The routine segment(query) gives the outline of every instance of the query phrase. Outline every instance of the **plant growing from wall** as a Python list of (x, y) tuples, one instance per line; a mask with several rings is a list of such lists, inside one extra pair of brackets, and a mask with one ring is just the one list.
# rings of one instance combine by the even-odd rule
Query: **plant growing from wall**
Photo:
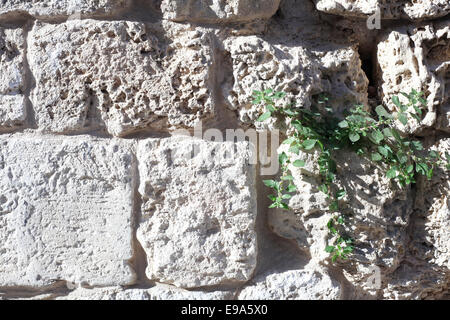
[[(416, 174), (423, 175), (430, 179), (436, 166), (444, 164), (450, 170), (450, 154), (441, 155), (434, 151), (426, 152), (421, 142), (417, 140), (411, 140), (401, 135), (394, 125), (397, 120), (405, 126), (408, 122), (408, 114), (420, 123), (426, 101), (422, 93), (412, 89), (410, 93), (401, 93), (408, 102), (404, 105), (397, 96), (392, 96), (392, 101), (398, 108), (398, 112), (390, 113), (381, 105), (377, 106), (373, 116), (363, 105), (357, 105), (342, 119), (338, 119), (334, 116), (331, 108), (327, 106), (328, 98), (324, 95), (319, 95), (318, 103), (322, 108), (313, 107), (309, 110), (295, 107), (291, 105), (284, 106), (279, 103), (286, 93), (269, 90), (254, 91), (252, 103), (257, 105), (264, 104), (265, 111), (256, 121), (262, 122), (274, 117), (288, 124), (288, 137), (281, 143), (289, 145), (289, 153), (299, 154), (302, 149), (306, 151), (315, 149), (319, 151), (318, 165), (321, 181), (318, 189), (325, 194), (329, 202), (329, 211), (334, 213), (327, 225), (332, 241), (325, 249), (331, 256), (333, 262), (339, 259), (347, 259), (354, 249), (353, 239), (346, 232), (347, 216), (341, 212), (345, 205), (346, 190), (337, 187), (337, 165), (332, 154), (339, 150), (351, 150), (375, 162), (382, 163), (387, 167), (386, 177), (395, 181), (402, 187), (415, 183)], [(301, 168), (307, 164), (302, 160), (292, 161), (287, 153), (283, 152), (278, 156), (281, 167), (280, 180), (263, 180), (264, 184), (275, 191), (269, 197), (272, 203), (269, 207), (290, 210), (288, 201), (296, 190), (288, 165)]]

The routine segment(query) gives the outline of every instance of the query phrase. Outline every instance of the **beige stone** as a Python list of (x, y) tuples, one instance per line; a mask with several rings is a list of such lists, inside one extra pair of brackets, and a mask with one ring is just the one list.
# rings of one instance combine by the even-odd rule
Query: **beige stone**
[(79, 136), (75, 138), (21, 136), (1, 137), (0, 145), (0, 287), (20, 286), (35, 287), (48, 286), (59, 280), (63, 280), (95, 286), (133, 284), (135, 276), (128, 262), (133, 256), (132, 236), (133, 182), (133, 172), (135, 165), (131, 151), (127, 145), (119, 141), (97, 139)]
[[(147, 26), (141, 23), (120, 21), (109, 22), (103, 21), (83, 20), (54, 25), (37, 22), (31, 33), (28, 57), (31, 69), (36, 80), (36, 86), (30, 96), (35, 108), (38, 125), (42, 130), (61, 133), (76, 132), (98, 127), (102, 122), (110, 134), (121, 136), (141, 129), (166, 130), (171, 127), (192, 127), (203, 119), (207, 119), (213, 116), (213, 106), (210, 95), (210, 69), (212, 62), (208, 32), (193, 28), (167, 23)], [(168, 42), (163, 38), (172, 33), (175, 40)]]
[(140, 181), (139, 192), (142, 198), (142, 220), (139, 225), (137, 236), (147, 255), (148, 266), (146, 272), (148, 278), (160, 282), (188, 288), (245, 281), (250, 278), (255, 267), (257, 253), (255, 227), (256, 210), (255, 167), (249, 163), (249, 145), (243, 142), (235, 144), (230, 142), (217, 143), (182, 137), (176, 137), (168, 139), (152, 139), (140, 141), (138, 151)]

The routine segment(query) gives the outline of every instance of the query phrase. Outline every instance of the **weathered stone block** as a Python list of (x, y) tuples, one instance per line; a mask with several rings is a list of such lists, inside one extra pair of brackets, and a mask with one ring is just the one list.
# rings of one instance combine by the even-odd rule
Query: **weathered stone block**
[[(46, 131), (62, 133), (81, 131), (104, 124), (109, 133), (120, 136), (145, 128), (160, 130), (167, 130), (171, 127), (192, 127), (201, 120), (210, 118), (214, 115), (210, 89), (210, 76), (209, 69), (212, 63), (208, 32), (170, 23), (147, 25), (141, 23), (117, 21), (113, 22), (87, 20), (71, 21), (56, 26), (38, 22), (31, 32), (28, 59), (36, 81), (36, 86), (31, 95), (39, 127)], [(175, 40), (166, 40), (171, 34)]]
[(66, 16), (78, 13), (85, 15), (104, 14), (112, 14), (116, 10), (124, 8), (132, 2), (129, 0), (100, 0), (96, 1), (88, 0), (9, 0), (0, 2), (0, 16), (6, 16), (24, 12), (36, 17), (51, 17)]
[(140, 142), (138, 148), (140, 183), (139, 191), (142, 197), (142, 220), (138, 229), (137, 236), (147, 255), (148, 265), (146, 273), (149, 278), (159, 282), (173, 284), (180, 287), (196, 287), (249, 280), (255, 267), (257, 253), (255, 227), (256, 209), (255, 166), (249, 163), (249, 143), (221, 143), (207, 142), (190, 138), (177, 137), (168, 139), (151, 139)]
[(26, 118), (26, 109), (23, 92), (25, 88), (24, 55), (25, 43), (24, 34), (22, 29), (12, 29), (0, 28), (0, 117), (0, 129), (11, 128), (21, 126), (24, 122)]
[(280, 0), (235, 0), (231, 1), (223, 0), (193, 0), (189, 1), (183, 0), (162, 0), (161, 7), (164, 18), (174, 21), (207, 22), (212, 23), (217, 23), (233, 21), (249, 21), (257, 19), (268, 19), (276, 12), (280, 4)]
[(326, 274), (322, 272), (309, 270), (291, 270), (286, 272), (262, 275), (253, 280), (253, 283), (243, 289), (237, 298), (240, 300), (336, 300), (340, 298), (341, 294), (340, 284), (332, 279)]
[(134, 273), (127, 262), (133, 255), (132, 243), (133, 173), (135, 165), (131, 151), (125, 144), (115, 140), (109, 141), (84, 137), (66, 138), (23, 136), (11, 136), (0, 140), (0, 286), (28, 286), (35, 287), (49, 285), (58, 280), (63, 280), (95, 286), (132, 284), (135, 278)]
[(328, 13), (352, 17), (352, 16), (361, 17), (373, 15), (379, 7), (380, 19), (405, 19), (416, 20), (432, 18), (436, 18), (447, 15), (450, 11), (450, 3), (446, 0), (429, 0), (425, 1), (405, 0), (389, 0), (385, 1), (373, 0), (314, 0), (314, 1), (318, 10)]
[[(428, 25), (422, 28), (407, 27), (392, 31), (386, 35), (378, 45), (377, 57), (380, 70), (380, 78), (384, 103), (394, 110), (398, 110), (391, 100), (393, 95), (397, 95), (401, 92), (409, 93), (411, 89), (424, 92), (427, 103), (425, 107), (425, 114), (420, 124), (411, 117), (405, 127), (398, 121), (397, 125), (399, 129), (407, 133), (420, 133), (424, 129), (433, 126), (441, 130), (450, 132), (450, 82), (449, 78), (450, 66), (450, 32), (449, 21), (446, 22)], [(406, 99), (400, 95), (402, 102), (407, 103)]]

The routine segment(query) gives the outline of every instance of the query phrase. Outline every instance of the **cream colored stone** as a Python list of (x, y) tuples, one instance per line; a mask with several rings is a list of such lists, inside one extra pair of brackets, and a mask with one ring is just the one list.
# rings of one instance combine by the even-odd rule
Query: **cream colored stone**
[(129, 148), (121, 141), (96, 139), (80, 136), (73, 138), (38, 137), (21, 135), (0, 138), (0, 287), (19, 286), (37, 287), (50, 285), (59, 280), (63, 280), (95, 286), (132, 284), (136, 278), (128, 262), (133, 256), (132, 236), (133, 180), (132, 176), (135, 164)]
[[(103, 21), (84, 20), (68, 22), (58, 25), (37, 23), (31, 33), (28, 57), (31, 69), (36, 79), (36, 86), (31, 95), (39, 127), (44, 130), (58, 133), (79, 132), (97, 126), (103, 122), (110, 134), (121, 136), (141, 129), (166, 130), (171, 127), (192, 127), (201, 120), (210, 118), (214, 114), (210, 93), (210, 68), (212, 63), (208, 32), (170, 23), (147, 25), (141, 23), (120, 21), (109, 22)], [(164, 40), (170, 33), (176, 39), (172, 41)]]
[(128, 0), (99, 0), (95, 1), (89, 0), (8, 0), (0, 2), (0, 17), (24, 12), (36, 17), (50, 17), (67, 16), (79, 13), (85, 15), (113, 14), (117, 10), (122, 9), (129, 5), (132, 1)]
[[(138, 148), (140, 183), (139, 191), (142, 197), (142, 220), (139, 225), (137, 236), (147, 255), (148, 265), (146, 273), (149, 278), (160, 282), (188, 288), (245, 281), (250, 278), (255, 267), (257, 253), (255, 227), (256, 210), (255, 167), (249, 163), (249, 145), (243, 142), (235, 144), (230, 142), (218, 143), (204, 141), (191, 138), (175, 137), (168, 139), (152, 139), (141, 141)], [(191, 152), (199, 152), (192, 159)]]
[(260, 276), (251, 281), (250, 285), (244, 288), (240, 293), (238, 297), (239, 300), (336, 300), (340, 298), (341, 294), (340, 284), (332, 279), (326, 274), (320, 271), (308, 270), (291, 270), (280, 273), (274, 273)]
[(161, 7), (164, 18), (174, 21), (205, 22), (212, 23), (217, 23), (233, 21), (249, 21), (257, 19), (268, 19), (276, 12), (281, 0), (214, 0), (210, 1), (198, 0), (162, 0)]
[(351, 45), (346, 45), (327, 43), (326, 50), (320, 49), (308, 42), (302, 41), (280, 41), (279, 34), (275, 34), (273, 38), (258, 36), (247, 36), (231, 37), (225, 40), (224, 45), (231, 58), (233, 77), (229, 79), (222, 86), (222, 91), (229, 108), (238, 112), (240, 120), (245, 123), (253, 123), (258, 127), (271, 127), (275, 124), (273, 118), (263, 124), (256, 122), (257, 118), (265, 111), (262, 105), (252, 105), (252, 95), (254, 90), (260, 90), (271, 89), (287, 93), (287, 97), (278, 106), (286, 105), (290, 102), (295, 102), (297, 107), (309, 108), (317, 99), (318, 93), (327, 93), (330, 97), (330, 103), (338, 114), (350, 106), (359, 103), (367, 103), (367, 91), (368, 81), (362, 69), (358, 53)]
[(449, 92), (450, 84), (448, 77), (450, 70), (450, 32), (449, 21), (443, 23), (417, 28), (410, 27), (392, 31), (386, 35), (378, 45), (377, 56), (381, 74), (383, 102), (392, 110), (397, 110), (391, 99), (393, 95), (399, 95), (402, 102), (406, 103), (407, 99), (399, 94), (402, 92), (409, 93), (411, 89), (424, 92), (427, 103), (425, 109), (426, 113), (420, 124), (410, 116), (406, 127), (397, 121), (397, 127), (407, 133), (419, 133), (424, 129), (433, 126), (441, 130), (450, 132), (450, 96)]
[(127, 289), (120, 287), (94, 288), (93, 289), (79, 288), (73, 291), (66, 296), (57, 297), (56, 300), (221, 300), (230, 299), (233, 297), (233, 293), (228, 291), (214, 291), (210, 292), (200, 291), (191, 291), (179, 289), (168, 286), (157, 285), (149, 289)]
[(377, 0), (314, 0), (315, 3), (318, 10), (328, 13), (351, 17), (361, 17), (370, 16), (379, 10), (379, 12), (381, 19), (395, 19), (406, 18), (412, 20), (416, 20), (434, 18), (444, 16), (450, 13), (450, 3), (446, 0), (427, 0), (423, 1), (407, 0), (385, 0), (381, 1)]
[(23, 29), (12, 29), (0, 28), (0, 118), (0, 129), (11, 128), (23, 125), (26, 119), (26, 108), (24, 95), (25, 85), (24, 56), (25, 42)]

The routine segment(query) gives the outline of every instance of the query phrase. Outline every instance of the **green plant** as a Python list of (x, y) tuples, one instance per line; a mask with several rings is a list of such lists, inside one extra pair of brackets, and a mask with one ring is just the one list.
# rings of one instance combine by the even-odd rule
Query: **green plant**
[[(435, 150), (426, 153), (421, 142), (403, 137), (394, 125), (397, 120), (406, 126), (409, 114), (420, 123), (426, 101), (423, 97), (423, 93), (412, 90), (409, 94), (401, 93), (409, 101), (405, 106), (396, 95), (392, 97), (392, 101), (398, 107), (399, 112), (390, 114), (383, 106), (377, 106), (373, 116), (363, 105), (357, 105), (342, 119), (337, 119), (328, 105), (328, 98), (323, 94), (319, 95), (316, 103), (310, 110), (296, 107), (292, 104), (284, 106), (277, 103), (286, 96), (284, 92), (276, 92), (269, 89), (262, 91), (253, 91), (253, 104), (263, 104), (266, 110), (256, 121), (263, 122), (272, 117), (284, 120), (288, 125), (288, 137), (281, 143), (289, 145), (289, 153), (299, 154), (301, 150), (310, 150), (315, 149), (319, 151), (318, 165), (321, 181), (318, 189), (325, 194), (329, 201), (329, 211), (335, 213), (326, 225), (334, 242), (325, 248), (331, 254), (333, 262), (339, 259), (347, 259), (354, 249), (353, 239), (347, 235), (346, 226), (348, 220), (342, 209), (345, 205), (346, 190), (336, 187), (337, 165), (332, 155), (338, 150), (348, 149), (386, 166), (386, 177), (395, 181), (402, 187), (416, 182), (415, 177), (416, 173), (431, 179), (435, 167), (444, 163), (450, 168), (450, 154), (445, 154), (445, 161)], [(263, 180), (264, 184), (276, 192), (268, 196), (273, 203), (269, 207), (290, 210), (287, 202), (296, 190), (288, 164), (298, 168), (306, 165), (302, 159), (292, 162), (287, 153), (283, 152), (278, 156), (282, 174), (279, 180)]]

